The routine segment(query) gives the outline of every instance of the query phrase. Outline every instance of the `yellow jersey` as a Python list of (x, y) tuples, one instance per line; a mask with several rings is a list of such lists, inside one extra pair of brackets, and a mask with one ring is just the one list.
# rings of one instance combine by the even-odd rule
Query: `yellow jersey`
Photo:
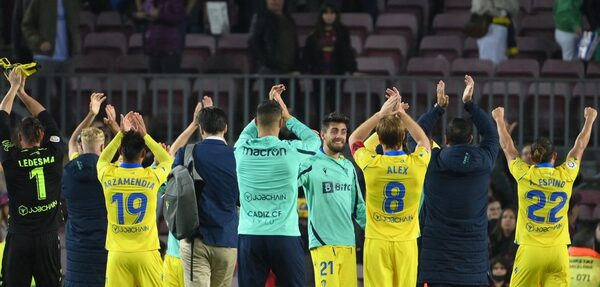
[(430, 151), (424, 147), (418, 146), (412, 154), (408, 155), (401, 151), (391, 151), (381, 155), (374, 152), (378, 141), (377, 135), (373, 134), (364, 144), (360, 142), (354, 143), (352, 147), (354, 158), (357, 164), (363, 171), (366, 184), (366, 213), (367, 217), (365, 234), (366, 238), (394, 241), (405, 241), (418, 238), (420, 234), (418, 215), (420, 200), (422, 195), (424, 179), (431, 156)]
[(123, 133), (118, 133), (102, 153), (97, 164), (98, 177), (103, 187), (107, 212), (108, 225), (106, 243), (106, 249), (110, 251), (129, 252), (136, 252), (156, 250), (160, 248), (156, 220), (156, 213), (159, 187), (165, 182), (172, 165), (173, 160), (168, 153), (147, 134), (144, 138), (145, 142), (155, 156), (159, 164), (156, 168), (143, 168), (141, 164), (123, 163), (116, 165), (109, 163), (120, 146), (123, 137)]
[(562, 165), (555, 167), (548, 163), (544, 163), (536, 165), (530, 165), (520, 158), (516, 158), (510, 162), (509, 167), (511, 173), (518, 183), (518, 211), (515, 242), (520, 245), (550, 246), (571, 244), (568, 229), (568, 205), (572, 192), (573, 183), (578, 173), (580, 164), (579, 160), (570, 157)]

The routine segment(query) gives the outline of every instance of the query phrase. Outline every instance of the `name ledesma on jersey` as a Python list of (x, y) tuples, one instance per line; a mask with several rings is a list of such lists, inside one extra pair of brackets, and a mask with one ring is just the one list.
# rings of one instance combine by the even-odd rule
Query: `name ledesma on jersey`
[(110, 179), (103, 182), (103, 185), (105, 189), (111, 187), (113, 187), (123, 185), (133, 185), (153, 190), (155, 186), (155, 183), (147, 181), (147, 180), (136, 178), (112, 178), (114, 179)]
[(49, 156), (47, 157), (28, 159), (24, 159), (18, 160), (19, 167), (29, 167), (42, 166), (48, 164), (54, 163), (55, 161), (55, 157), (53, 156)]

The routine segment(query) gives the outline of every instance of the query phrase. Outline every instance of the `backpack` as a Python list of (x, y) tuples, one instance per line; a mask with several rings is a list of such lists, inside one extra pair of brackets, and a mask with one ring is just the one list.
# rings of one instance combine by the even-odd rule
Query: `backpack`
[(169, 230), (177, 240), (194, 237), (197, 233), (199, 225), (199, 220), (197, 199), (204, 185), (204, 181), (194, 168), (194, 164), (192, 152), (195, 145), (189, 144), (185, 146), (183, 165), (179, 165), (173, 168), (169, 174), (167, 179), (163, 210), (164, 218), (167, 226)]

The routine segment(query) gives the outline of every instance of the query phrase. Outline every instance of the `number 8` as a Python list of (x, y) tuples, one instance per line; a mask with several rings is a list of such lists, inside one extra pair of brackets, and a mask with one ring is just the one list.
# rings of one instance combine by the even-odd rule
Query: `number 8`
[[(405, 187), (402, 183), (398, 182), (389, 182), (384, 189), (384, 195), (385, 199), (383, 205), (383, 209), (386, 213), (391, 214), (398, 213), (404, 209), (404, 204), (403, 200), (406, 192)], [(395, 196), (393, 193), (394, 189), (398, 189), (398, 192)], [(392, 203), (396, 202), (395, 208), (392, 208)]]

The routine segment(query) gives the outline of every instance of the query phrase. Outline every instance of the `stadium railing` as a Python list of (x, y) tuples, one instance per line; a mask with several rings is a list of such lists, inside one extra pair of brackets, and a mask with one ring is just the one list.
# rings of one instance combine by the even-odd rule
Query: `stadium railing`
[[(345, 113), (351, 120), (351, 129), (355, 127), (379, 109), (380, 105), (385, 99), (385, 88), (395, 86), (400, 90), (404, 101), (411, 105), (410, 114), (416, 118), (435, 104), (435, 85), (440, 79), (446, 81), (446, 91), (451, 101), (442, 122), (431, 136), (437, 141), (442, 142), (441, 134), (447, 122), (454, 117), (468, 116), (463, 109), (461, 99), (464, 87), (463, 77), (444, 78), (425, 76), (414, 77), (364, 76), (360, 77), (344, 76), (319, 76), (301, 75), (297, 76), (267, 75), (172, 74), (168, 75), (142, 74), (78, 74), (74, 75), (58, 75), (42, 85), (41, 76), (35, 75), (28, 82), (28, 88), (34, 97), (40, 98), (57, 119), (66, 136), (70, 133), (87, 112), (89, 96), (92, 91), (104, 92), (120, 113), (135, 109), (148, 116), (150, 131), (161, 141), (171, 142), (190, 122), (196, 102), (205, 94), (213, 97), (215, 105), (225, 110), (229, 117), (229, 128), (228, 139), (232, 144), (243, 128), (254, 116), (256, 105), (268, 97), (270, 86), (274, 83), (285, 83), (287, 88), (283, 98), (299, 119), (316, 129), (325, 114), (335, 110)], [(476, 76), (475, 101), (488, 112), (497, 106), (505, 106), (508, 122), (519, 122), (513, 136), (519, 147), (539, 136), (545, 136), (553, 140), (559, 151), (564, 151), (571, 147), (583, 122), (582, 110), (586, 106), (599, 107), (600, 81), (584, 80), (511, 78), (485, 78)], [(596, 125), (589, 148), (596, 151), (600, 150), (600, 138)], [(8, 81), (0, 81), (0, 90), (4, 95), (8, 88)]]

